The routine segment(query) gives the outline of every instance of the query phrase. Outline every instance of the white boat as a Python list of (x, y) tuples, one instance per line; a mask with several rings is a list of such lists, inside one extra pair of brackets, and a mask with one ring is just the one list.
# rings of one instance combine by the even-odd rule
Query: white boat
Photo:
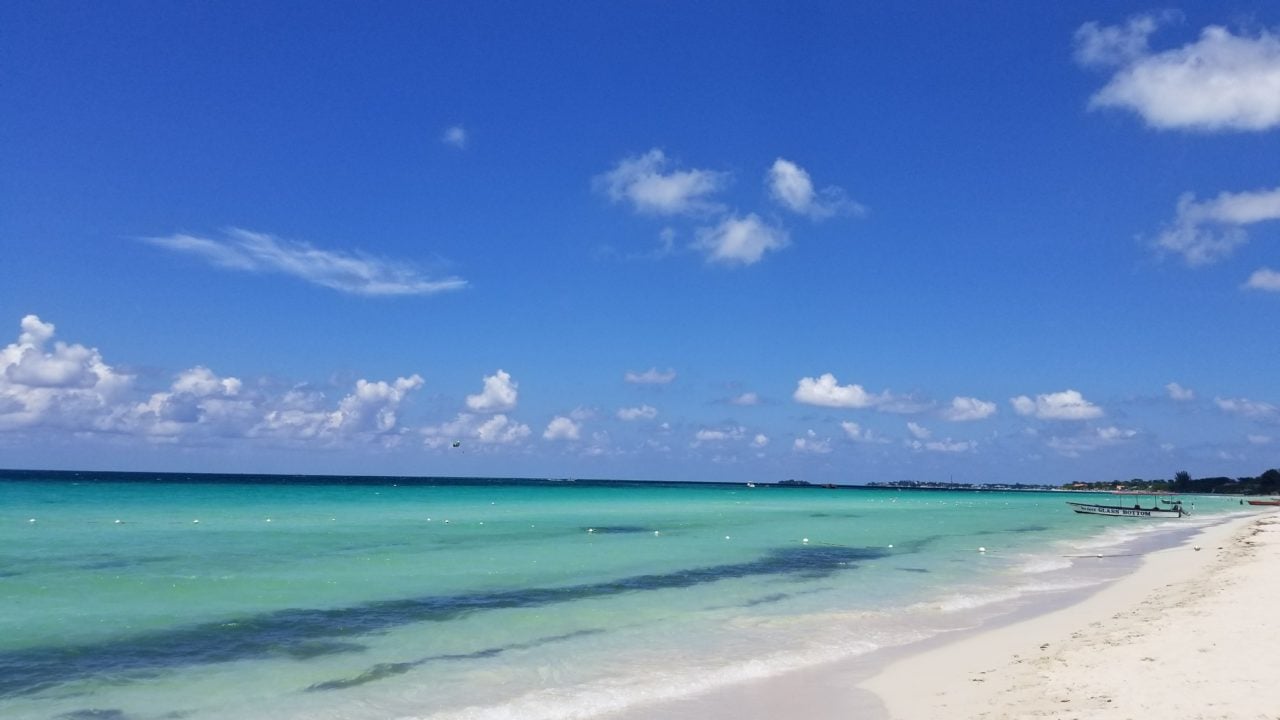
[(1190, 514), (1179, 503), (1167, 508), (1162, 508), (1158, 506), (1144, 507), (1139, 503), (1129, 506), (1067, 502), (1076, 513), (1124, 517), (1169, 518), (1180, 518)]
[[(1110, 515), (1116, 518), (1180, 518), (1191, 513), (1183, 509), (1183, 501), (1160, 498), (1160, 502), (1165, 503), (1166, 507), (1161, 507), (1153, 496), (1147, 493), (1118, 491), (1114, 494), (1134, 497), (1133, 505), (1104, 505), (1094, 502), (1068, 502), (1072, 509), (1085, 515)], [(1138, 498), (1151, 497), (1151, 507), (1144, 507)]]

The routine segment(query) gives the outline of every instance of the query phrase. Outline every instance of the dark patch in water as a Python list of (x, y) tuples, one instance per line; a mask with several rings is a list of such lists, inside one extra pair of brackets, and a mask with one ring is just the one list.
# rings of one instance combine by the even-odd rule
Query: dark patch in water
[(906, 572), (919, 573), (928, 573), (932, 571), (924, 568), (904, 567), (899, 567), (898, 570)]
[(1025, 533), (1045, 531), (1049, 529), (1047, 526), (1037, 525), (1030, 525), (1011, 529), (1009, 532)]
[(843, 513), (821, 512), (809, 513), (809, 517), (816, 518), (856, 518), (861, 517), (861, 513)]
[(56, 720), (127, 720), (128, 716), (122, 711), (118, 709), (100, 709), (93, 708), (73, 711), (56, 716)]
[(340, 642), (312, 641), (314, 642), (304, 642), (291, 646), (281, 648), (281, 653), (295, 659), (305, 660), (323, 656), (351, 652), (358, 652), (367, 650), (367, 646), (361, 645), (356, 643)]
[[(776, 548), (755, 560), (626, 577), (608, 581), (567, 586), (517, 589), (372, 602), (353, 606), (327, 609), (297, 608), (254, 615), (230, 622), (196, 624), (164, 632), (145, 633), (106, 642), (69, 647), (38, 647), (0, 653), (0, 697), (28, 694), (58, 683), (89, 677), (115, 676), (168, 668), (266, 657), (332, 638), (359, 636), (418, 622), (441, 622), (488, 610), (537, 607), (633, 592), (686, 588), (723, 580), (759, 576), (824, 577), (891, 554), (888, 549), (830, 546)], [(347, 651), (341, 642), (328, 646), (331, 652)]]
[(584, 531), (593, 532), (597, 534), (630, 534), (649, 533), (653, 531), (649, 528), (640, 526), (622, 525), (616, 525), (614, 526), (600, 526), (586, 527), (582, 528)]
[(496, 656), (511, 650), (526, 649), (583, 636), (605, 632), (603, 630), (589, 629), (543, 638), (499, 648), (489, 648), (469, 653), (445, 654), (425, 657), (417, 660), (397, 663), (379, 663), (363, 673), (354, 677), (316, 683), (308, 687), (306, 691), (318, 691), (344, 689), (406, 673), (414, 668), (431, 662), (476, 659)]
[(769, 604), (781, 601), (789, 597), (789, 595), (784, 593), (777, 593), (753, 599), (743, 603), (742, 607), (752, 607), (760, 605)]

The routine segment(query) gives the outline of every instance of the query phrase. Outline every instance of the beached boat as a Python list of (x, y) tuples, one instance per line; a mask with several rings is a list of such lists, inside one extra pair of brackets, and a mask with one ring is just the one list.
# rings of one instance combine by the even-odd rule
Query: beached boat
[(1247, 500), (1247, 504), (1255, 506), (1280, 506), (1280, 498), (1271, 498), (1273, 499), (1257, 500)]
[(1139, 503), (1132, 506), (1110, 505), (1068, 502), (1076, 513), (1124, 517), (1167, 518), (1179, 518), (1190, 514), (1183, 509), (1181, 504), (1175, 504), (1169, 508), (1162, 508), (1158, 506), (1144, 507)]

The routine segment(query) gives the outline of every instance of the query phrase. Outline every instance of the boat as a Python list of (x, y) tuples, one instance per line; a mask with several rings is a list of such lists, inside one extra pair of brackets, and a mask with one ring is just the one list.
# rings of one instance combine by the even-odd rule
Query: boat
[(1272, 499), (1258, 500), (1247, 500), (1247, 503), (1252, 506), (1280, 506), (1280, 498), (1270, 498)]
[[(1151, 507), (1144, 507), (1139, 499), (1135, 499), (1133, 506), (1071, 502), (1066, 503), (1077, 513), (1124, 517), (1167, 518), (1180, 518), (1191, 514), (1183, 508), (1181, 499), (1167, 499), (1161, 498), (1160, 502), (1171, 506), (1163, 508), (1152, 499)], [(1117, 495), (1148, 495), (1151, 493), (1116, 491)]]

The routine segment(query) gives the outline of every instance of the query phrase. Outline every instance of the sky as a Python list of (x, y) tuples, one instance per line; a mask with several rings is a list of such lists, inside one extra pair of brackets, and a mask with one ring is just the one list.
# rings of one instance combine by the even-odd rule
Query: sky
[(1280, 464), (1280, 11), (1271, 2), (1208, 2), (1161, 6), (1130, 2), (990, 3), (32, 2), (0, 3), (0, 467), (57, 469), (830, 482), (919, 481), (1060, 483), (1144, 477), (1254, 475)]

